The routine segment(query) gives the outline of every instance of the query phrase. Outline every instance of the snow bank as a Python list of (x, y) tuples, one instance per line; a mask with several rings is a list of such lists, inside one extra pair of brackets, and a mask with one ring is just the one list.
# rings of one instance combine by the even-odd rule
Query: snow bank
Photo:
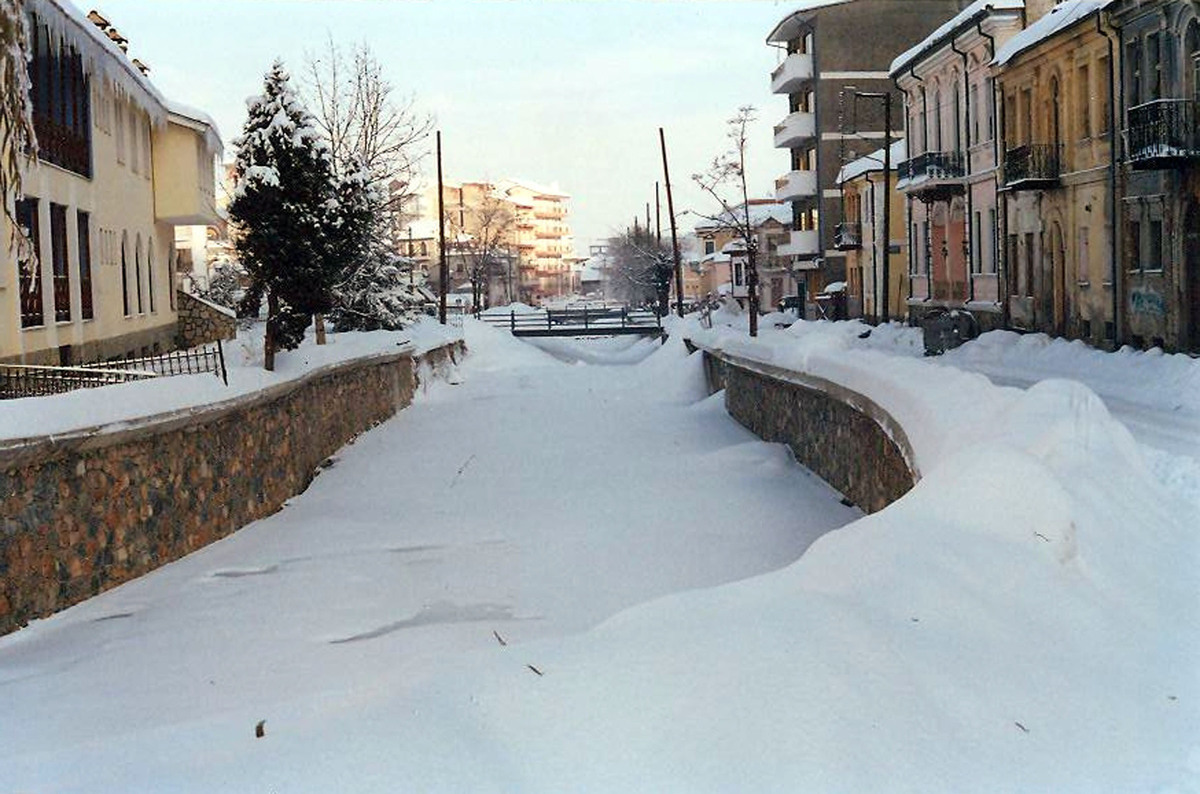
[(61, 434), (92, 428), (119, 429), (123, 424), (218, 403), (300, 377), (320, 367), (354, 359), (395, 352), (406, 347), (418, 355), (461, 338), (461, 330), (439, 325), (431, 320), (425, 319), (402, 331), (328, 333), (326, 346), (317, 346), (311, 333), (297, 350), (277, 352), (275, 372), (262, 370), (263, 325), (240, 331), (236, 340), (224, 342), (229, 386), (212, 374), (174, 376), (71, 392), (59, 395), (3, 401), (0, 405), (0, 440)]

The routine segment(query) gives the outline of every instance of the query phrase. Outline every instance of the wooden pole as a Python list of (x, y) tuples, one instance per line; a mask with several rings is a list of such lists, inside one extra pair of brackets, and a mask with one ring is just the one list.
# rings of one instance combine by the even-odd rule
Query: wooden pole
[(676, 221), (673, 206), (673, 199), (670, 181), (667, 155), (663, 127), (659, 128), (660, 143), (664, 172), (664, 178), (668, 204), (668, 213), (671, 227), (672, 249), (675, 274), (678, 316), (683, 318), (683, 281), (679, 247), (677, 237)]
[(662, 238), (661, 211), (660, 196), (660, 183), (656, 180), (655, 187), (655, 218), (656, 240), (661, 246)]
[(882, 273), (883, 277), (882, 310), (879, 322), (886, 324), (890, 319), (889, 304), (890, 282), (890, 219), (891, 141), (891, 92), (886, 90), (883, 94), (885, 135), (884, 142), (883, 185), (884, 201), (882, 217)]
[(447, 322), (447, 299), (449, 276), (446, 258), (444, 198), (441, 134), (439, 129), (436, 134), (437, 177), (438, 183), (439, 249), (439, 320), (444, 326)]

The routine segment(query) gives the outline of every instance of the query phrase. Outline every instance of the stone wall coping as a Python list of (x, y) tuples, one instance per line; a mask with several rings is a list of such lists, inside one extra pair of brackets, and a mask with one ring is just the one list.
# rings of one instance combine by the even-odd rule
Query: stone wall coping
[(376, 353), (326, 364), (281, 382), (239, 394), (222, 401), (176, 409), (135, 419), (81, 428), (55, 435), (0, 440), (0, 470), (15, 468), (32, 459), (53, 459), (67, 455), (116, 444), (147, 432), (163, 432), (206, 424), (218, 417), (260, 403), (270, 402), (285, 396), (316, 380), (346, 369), (387, 364), (406, 357), (415, 357), (454, 346), (453, 342), (417, 354), (417, 346), (410, 342), (396, 350)]
[(688, 339), (684, 341), (689, 348), (700, 350), (730, 365), (754, 372), (762, 376), (821, 392), (863, 414), (875, 422), (896, 445), (915, 482), (919, 481), (921, 476), (914, 451), (903, 427), (891, 414), (870, 398), (836, 382), (807, 373), (781, 367), (730, 353)]

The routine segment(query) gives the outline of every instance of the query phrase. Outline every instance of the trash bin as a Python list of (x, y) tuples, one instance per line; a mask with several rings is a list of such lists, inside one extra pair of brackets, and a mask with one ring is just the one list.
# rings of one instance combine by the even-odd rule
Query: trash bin
[(961, 310), (950, 310), (928, 315), (921, 321), (925, 353), (926, 356), (939, 355), (962, 344), (977, 335), (976, 321), (971, 313)]

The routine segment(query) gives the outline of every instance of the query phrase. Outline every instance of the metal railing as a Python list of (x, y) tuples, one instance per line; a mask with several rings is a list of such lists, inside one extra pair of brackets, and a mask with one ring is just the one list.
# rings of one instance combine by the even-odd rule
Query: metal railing
[(836, 225), (834, 235), (834, 247), (839, 250), (848, 250), (861, 248), (862, 240), (862, 234), (861, 223), (857, 222), (843, 222)]
[(597, 334), (652, 332), (662, 330), (661, 319), (654, 311), (619, 307), (555, 309), (524, 313), (482, 313), (479, 319), (491, 325), (509, 330), (515, 335), (580, 335), (593, 332)]
[(1003, 169), (1004, 184), (1011, 186), (1021, 182), (1057, 183), (1061, 175), (1063, 146), (1059, 144), (1027, 144), (1005, 150)]
[(1128, 109), (1126, 136), (1129, 159), (1133, 161), (1167, 158), (1189, 158), (1200, 157), (1200, 136), (1197, 125), (1200, 114), (1197, 110), (1196, 101), (1188, 99), (1158, 99)]
[(964, 158), (962, 152), (927, 152), (901, 162), (898, 167), (899, 179), (911, 181), (921, 179), (948, 179), (961, 178), (965, 176)]
[(71, 366), (47, 366), (8, 364), (0, 364), (0, 399), (11, 399), (59, 394), (84, 388), (90, 388), (175, 375), (215, 373), (227, 386), (228, 382), (222, 346), (219, 341), (211, 345), (152, 356), (130, 357)]

